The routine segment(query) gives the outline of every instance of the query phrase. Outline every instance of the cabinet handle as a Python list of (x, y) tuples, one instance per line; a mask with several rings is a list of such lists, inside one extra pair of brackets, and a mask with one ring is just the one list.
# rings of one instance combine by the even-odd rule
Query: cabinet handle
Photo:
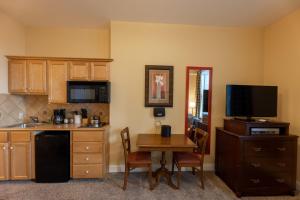
[(282, 167), (286, 167), (286, 163), (279, 162), (278, 164), (277, 162), (277, 166)]
[(261, 152), (262, 150), (262, 148), (260, 147), (256, 147), (254, 148), (253, 148), (255, 152)]
[(283, 179), (277, 179), (275, 180), (279, 183), (284, 183), (286, 181)]
[(85, 146), (87, 147), (84, 149), (89, 150), (89, 146)]
[(87, 170), (84, 172), (87, 174), (90, 172)]
[(15, 148), (11, 146), (10, 149), (11, 150), (13, 150)]
[(286, 149), (285, 147), (284, 147), (278, 147), (277, 150), (282, 152), (287, 150)]
[(260, 179), (250, 179), (250, 180), (252, 183), (256, 184), (260, 183)]
[(89, 159), (89, 157), (85, 157), (87, 158), (84, 160), (88, 161)]
[(251, 167), (252, 166), (256, 168), (262, 167), (261, 166), (261, 164), (259, 163), (251, 163)]

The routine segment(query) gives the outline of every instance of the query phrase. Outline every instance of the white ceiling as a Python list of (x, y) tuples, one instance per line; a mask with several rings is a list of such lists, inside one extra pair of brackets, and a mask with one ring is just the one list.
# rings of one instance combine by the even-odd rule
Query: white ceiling
[(300, 0), (0, 0), (0, 10), (13, 17), (27, 26), (39, 26), (43, 27), (48, 26), (63, 27), (98, 27), (112, 20), (149, 22), (170, 23), (220, 26), (265, 26), (295, 10), (300, 7)]

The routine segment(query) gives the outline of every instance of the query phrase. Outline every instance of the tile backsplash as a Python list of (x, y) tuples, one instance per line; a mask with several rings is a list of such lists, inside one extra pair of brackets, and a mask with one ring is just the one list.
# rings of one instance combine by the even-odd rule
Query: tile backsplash
[[(87, 109), (89, 116), (94, 115), (100, 115), (102, 121), (108, 122), (109, 116), (109, 104), (48, 104), (48, 96), (24, 96), (4, 94), (0, 94), (0, 126), (4, 126), (29, 121), (29, 116), (37, 116), (40, 121), (49, 121), (53, 114), (53, 109), (61, 108), (66, 109), (66, 113), (67, 117), (72, 117), (71, 111), (80, 111), (81, 107)], [(22, 114), (25, 116), (22, 118)]]

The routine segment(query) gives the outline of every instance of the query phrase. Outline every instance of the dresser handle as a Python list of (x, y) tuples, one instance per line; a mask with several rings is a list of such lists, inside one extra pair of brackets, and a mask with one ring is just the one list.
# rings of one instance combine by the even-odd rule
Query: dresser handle
[(85, 157), (87, 158), (84, 160), (88, 161), (89, 159), (89, 157)]
[(261, 166), (261, 164), (259, 163), (251, 163), (251, 167), (252, 166), (256, 168), (262, 167)]
[(277, 166), (282, 167), (286, 167), (286, 163), (279, 162), (278, 164), (277, 162)]
[(87, 174), (89, 174), (89, 171), (87, 170), (84, 172)]
[(256, 184), (260, 183), (260, 179), (250, 179), (250, 180), (252, 183)]
[(277, 150), (282, 152), (287, 150), (286, 149), (285, 147), (280, 147), (278, 148), (277, 149)]
[(262, 150), (262, 148), (261, 147), (258, 147), (254, 148), (254, 151), (257, 152), (261, 152)]
[(283, 179), (277, 179), (275, 180), (279, 183), (284, 183), (286, 181)]
[(86, 146), (86, 150), (89, 150), (89, 146)]

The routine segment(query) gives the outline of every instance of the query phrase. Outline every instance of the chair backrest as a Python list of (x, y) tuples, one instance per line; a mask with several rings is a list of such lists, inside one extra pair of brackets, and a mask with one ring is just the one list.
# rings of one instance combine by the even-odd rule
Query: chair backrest
[(122, 142), (124, 153), (125, 163), (127, 163), (128, 152), (129, 154), (131, 151), (130, 136), (129, 132), (129, 128), (127, 127), (125, 128), (121, 131), (121, 134)]
[(205, 131), (199, 128), (195, 128), (195, 139), (197, 146), (196, 152), (200, 153), (202, 155), (202, 159), (204, 159), (205, 152), (206, 148), (206, 144), (208, 139), (208, 132)]

